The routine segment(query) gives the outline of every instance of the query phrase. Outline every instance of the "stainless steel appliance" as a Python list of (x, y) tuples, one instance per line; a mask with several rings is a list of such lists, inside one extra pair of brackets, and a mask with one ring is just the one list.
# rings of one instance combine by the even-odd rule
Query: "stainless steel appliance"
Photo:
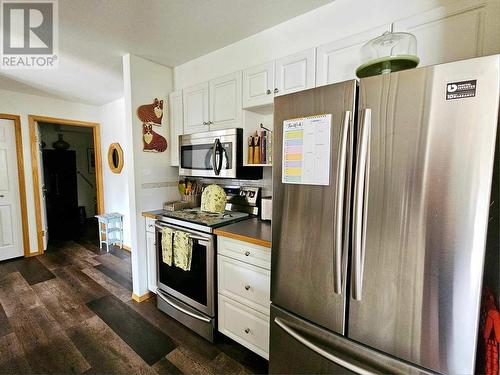
[(226, 130), (180, 135), (179, 175), (219, 178), (262, 179), (262, 167), (243, 167), (243, 130), (238, 128)]
[[(498, 297), (500, 293), (498, 252), (499, 214), (499, 144), (495, 144), (499, 114), (500, 59), (497, 55), (361, 79), (359, 86), (359, 112), (355, 108), (357, 82), (350, 81), (275, 98), (273, 190), (273, 234), (271, 302), (270, 373), (428, 373), (470, 374), (475, 372), (482, 276)], [(284, 120), (325, 113), (332, 114), (330, 186), (282, 184), (282, 141)], [(485, 252), (492, 252), (485, 266)], [(492, 173), (495, 169), (495, 181), (492, 185)]]
[[(210, 341), (214, 342), (214, 334), (216, 319), (216, 281), (215, 277), (216, 245), (216, 237), (213, 233), (214, 229), (226, 225), (249, 218), (250, 213), (227, 210), (224, 214), (218, 214), (202, 212), (199, 208), (174, 211), (165, 211), (158, 218), (155, 224), (156, 230), (157, 272), (158, 277), (157, 300), (158, 308)], [(161, 245), (162, 233), (164, 226), (188, 233), (193, 241), (191, 268), (188, 272), (162, 262), (162, 249)], [(249, 197), (258, 195), (260, 189), (252, 187), (248, 188), (228, 187), (226, 191), (228, 196), (235, 195), (242, 197), (249, 196), (248, 205), (258, 204)], [(229, 209), (236, 209), (229, 202), (225, 208)]]

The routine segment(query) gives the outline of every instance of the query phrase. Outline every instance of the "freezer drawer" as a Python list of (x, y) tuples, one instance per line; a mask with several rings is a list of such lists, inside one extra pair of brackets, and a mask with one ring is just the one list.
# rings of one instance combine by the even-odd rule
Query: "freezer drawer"
[(303, 320), (271, 304), (270, 352), (269, 357), (269, 373), (274, 374), (398, 374), (408, 374), (413, 375), (430, 373), (388, 357), (357, 344), (345, 338)]
[(497, 124), (498, 120), (500, 59), (497, 55), (363, 79), (360, 83), (360, 124), (353, 206), (352, 291), (349, 305), (348, 334), (351, 339), (412, 363), (441, 373), (460, 374), (473, 374), (478, 333), (479, 309)]

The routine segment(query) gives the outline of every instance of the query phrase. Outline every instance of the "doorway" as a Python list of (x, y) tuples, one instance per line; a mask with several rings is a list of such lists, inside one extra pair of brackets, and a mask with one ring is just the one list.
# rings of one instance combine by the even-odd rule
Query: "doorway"
[(26, 199), (23, 156), (22, 149), (22, 138), (20, 120), (19, 116), (4, 114), (0, 114), (0, 261), (12, 258), (30, 254), (29, 245)]
[(52, 246), (57, 247), (64, 241), (78, 240), (96, 236), (97, 230), (97, 223), (94, 215), (103, 213), (103, 203), (99, 124), (34, 116), (30, 116), (30, 133), (32, 150), (33, 175), (35, 198), (35, 205), (38, 239), (38, 254), (42, 254), (46, 250)]

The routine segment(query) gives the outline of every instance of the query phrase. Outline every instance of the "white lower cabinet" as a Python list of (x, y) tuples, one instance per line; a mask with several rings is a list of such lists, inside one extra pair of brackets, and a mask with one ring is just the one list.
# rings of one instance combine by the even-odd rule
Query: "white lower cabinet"
[(146, 249), (147, 269), (148, 273), (147, 277), (148, 283), (148, 289), (156, 294), (157, 288), (157, 271), (156, 248), (155, 227), (154, 225), (155, 219), (146, 218)]
[(218, 328), (220, 332), (238, 342), (268, 360), (269, 346), (269, 316), (260, 313), (240, 303), (238, 303), (220, 294), (218, 295)]
[(269, 350), (270, 281), (270, 249), (241, 241), (219, 237), (218, 242), (217, 268), (218, 274), (218, 330), (222, 333), (258, 354), (267, 359)]

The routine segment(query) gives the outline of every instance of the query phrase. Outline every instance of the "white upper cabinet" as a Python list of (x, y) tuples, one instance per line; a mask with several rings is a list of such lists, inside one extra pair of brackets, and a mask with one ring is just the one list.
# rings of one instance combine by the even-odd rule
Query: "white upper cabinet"
[(394, 23), (394, 31), (405, 31), (414, 34), (417, 39), (417, 54), (420, 58), (420, 66), (425, 66), (448, 62), (480, 56), (483, 52), (484, 18), (487, 2), (483, 1), (467, 0), (434, 9)]
[(323, 45), (317, 48), (316, 74), (316, 86), (320, 86), (348, 80), (356, 78), (356, 69), (363, 63), (361, 53), (361, 47), (369, 40), (381, 35), (386, 31), (390, 31), (390, 25), (385, 25), (380, 27), (374, 28), (359, 34), (354, 35), (344, 39)]
[(273, 103), (275, 84), (275, 65), (274, 60), (251, 68), (245, 69), (243, 72), (243, 108), (248, 108), (261, 106), (271, 104)]
[(316, 49), (312, 48), (307, 50), (276, 60), (276, 73), (275, 77), (277, 90), (276, 95), (283, 95), (315, 87), (315, 65)]
[(209, 93), (210, 111), (209, 119), (210, 130), (217, 130), (230, 128), (241, 127), (242, 117), (242, 90), (241, 86), (242, 76), (241, 70), (212, 80), (209, 83), (210, 95)]
[(183, 132), (183, 104), (182, 91), (177, 91), (169, 94), (169, 105), (170, 135), (170, 162), (171, 166), (179, 166), (179, 137)]
[(209, 115), (209, 86), (207, 82), (184, 89), (183, 92), (183, 105), (184, 127), (184, 133), (188, 134), (197, 132), (208, 131)]

